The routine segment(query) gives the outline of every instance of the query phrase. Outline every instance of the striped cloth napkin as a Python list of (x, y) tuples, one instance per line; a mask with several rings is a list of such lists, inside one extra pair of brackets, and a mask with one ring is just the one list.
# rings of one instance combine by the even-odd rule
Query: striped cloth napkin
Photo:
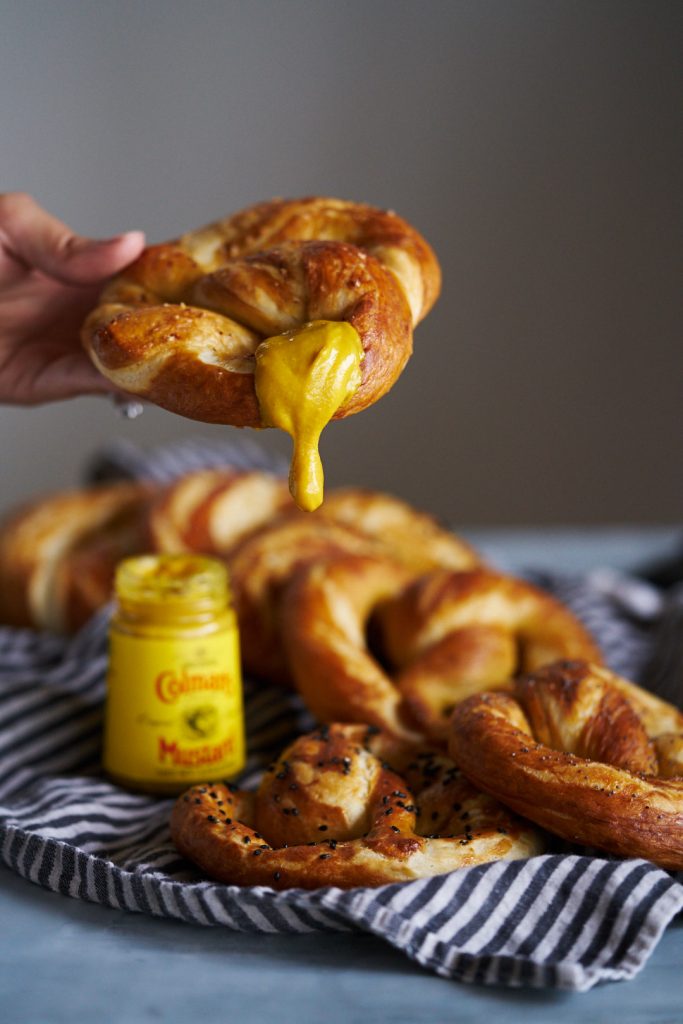
[[(122, 909), (233, 929), (268, 933), (360, 929), (373, 933), (440, 975), (462, 981), (489, 984), (585, 990), (602, 981), (632, 978), (644, 965), (668, 923), (683, 906), (683, 883), (644, 860), (611, 860), (578, 851), (478, 866), (435, 878), (369, 889), (276, 892), (264, 887), (236, 887), (205, 881), (178, 855), (170, 841), (168, 823), (172, 800), (128, 793), (105, 779), (100, 772), (100, 747), (109, 610), (105, 609), (72, 639), (0, 627), (0, 855), (4, 863), (30, 881), (63, 894)], [(672, 699), (672, 680), (683, 680), (680, 632), (683, 592), (674, 590), (665, 595), (641, 581), (605, 572), (582, 578), (535, 577), (568, 604), (595, 634), (612, 668), (640, 681), (654, 680), (660, 692)], [(314, 724), (297, 696), (246, 680), (245, 695), (250, 757), (241, 785), (255, 785), (263, 766), (291, 739)], [(201, 465), (231, 462), (273, 468), (272, 461), (255, 447), (193, 444), (165, 448), (146, 457), (131, 447), (115, 447), (91, 469), (91, 478), (153, 475), (161, 481)]]

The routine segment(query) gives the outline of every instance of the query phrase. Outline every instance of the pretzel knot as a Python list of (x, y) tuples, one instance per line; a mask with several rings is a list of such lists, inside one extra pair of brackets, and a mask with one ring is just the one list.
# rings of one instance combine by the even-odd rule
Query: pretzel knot
[[(431, 518), (390, 495), (353, 489), (331, 491), (322, 508), (312, 513), (281, 515), (247, 537), (227, 555), (240, 627), (241, 647), (245, 667), (252, 673), (273, 682), (291, 682), (281, 627), (282, 614), (286, 611), (289, 581), (307, 565), (343, 555), (374, 555), (406, 567), (402, 580), (441, 564), (459, 568), (476, 564), (479, 557), (464, 541), (442, 528)], [(348, 715), (341, 713), (337, 717), (345, 721)]]
[(419, 576), (385, 560), (369, 557), (344, 557), (312, 565), (295, 577), (283, 598), (282, 631), (294, 680), (309, 709), (321, 720), (367, 721), (407, 740), (426, 735), (434, 743), (447, 743), (448, 719), (455, 704), (472, 693), (493, 687), (509, 687), (512, 677), (560, 657), (600, 659), (598, 649), (583, 627), (565, 607), (532, 585), (480, 567), (459, 571), (439, 570)]
[(336, 419), (357, 412), (381, 397), (397, 379), (412, 350), (412, 328), (430, 310), (440, 290), (440, 270), (434, 253), (419, 233), (397, 215), (359, 203), (316, 197), (261, 203), (167, 243), (146, 248), (141, 257), (104, 289), (98, 306), (86, 320), (82, 334), (83, 344), (100, 371), (123, 390), (137, 394), (171, 411), (193, 419), (237, 426), (264, 427), (254, 383), (255, 353), (262, 341), (312, 321), (345, 321), (358, 332), (363, 351), (360, 385), (333, 414)]
[(491, 693), (473, 696), (457, 706), (451, 721), (450, 754), (475, 784), (524, 816), (563, 838), (627, 857), (643, 857), (669, 869), (683, 869), (683, 713), (605, 669), (582, 661), (559, 661), (519, 680), (514, 695)]
[[(519, 859), (542, 851), (542, 840), (534, 828), (518, 820), (495, 801), (474, 789), (447, 758), (434, 752), (397, 746), (368, 726), (332, 725), (298, 738), (267, 771), (255, 795), (220, 784), (195, 787), (179, 798), (171, 816), (171, 835), (179, 851), (212, 878), (228, 883), (302, 888), (372, 886), (441, 874), (455, 869), (497, 859)], [(380, 759), (389, 754), (393, 768)]]

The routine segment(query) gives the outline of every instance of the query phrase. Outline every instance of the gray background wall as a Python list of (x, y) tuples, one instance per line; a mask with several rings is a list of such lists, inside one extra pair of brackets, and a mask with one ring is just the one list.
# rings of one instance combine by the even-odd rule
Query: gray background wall
[[(458, 523), (674, 522), (681, 517), (683, 410), (679, 304), (680, 222), (682, 4), (650, 0), (479, 0), (468, 2), (393, 0), (135, 0), (0, 1), (0, 189), (25, 189), (81, 232), (99, 236), (138, 226), (155, 242), (271, 195), (331, 194), (394, 208), (423, 230), (439, 254), (444, 270), (444, 295), (417, 333), (414, 358), (391, 394), (373, 408), (326, 430), (322, 445), (328, 484), (354, 483), (390, 490)], [(36, 409), (0, 408), (3, 507), (36, 492), (73, 483), (93, 450), (119, 435), (149, 445), (182, 437), (215, 437), (233, 431), (193, 423), (153, 408), (129, 425), (102, 399), (81, 399)], [(288, 451), (288, 440), (268, 430), (259, 439), (274, 451)]]

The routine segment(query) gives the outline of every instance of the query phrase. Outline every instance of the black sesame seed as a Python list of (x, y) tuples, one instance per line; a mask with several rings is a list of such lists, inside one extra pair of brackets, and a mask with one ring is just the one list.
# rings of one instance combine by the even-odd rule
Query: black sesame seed
[(331, 854), (328, 854), (324, 853), (323, 855), (322, 853), (319, 857), (320, 860), (325, 860), (330, 858)]
[(328, 826), (324, 824), (318, 826), (318, 830), (322, 832), (326, 831), (328, 830)]
[(214, 823), (218, 821), (218, 820), (215, 816), (211, 815), (207, 815), (207, 820), (210, 822)]
[(279, 871), (275, 871), (273, 875), (274, 880), (279, 880), (281, 876), (281, 874)]
[(396, 826), (392, 825), (391, 827), (390, 825), (391, 830), (396, 833), (400, 832), (400, 829)]
[(195, 804), (201, 804), (202, 802), (200, 798), (195, 798), (194, 801)]
[(250, 842), (251, 841), (249, 836), (244, 836), (242, 841), (243, 841), (244, 844), (249, 844)]

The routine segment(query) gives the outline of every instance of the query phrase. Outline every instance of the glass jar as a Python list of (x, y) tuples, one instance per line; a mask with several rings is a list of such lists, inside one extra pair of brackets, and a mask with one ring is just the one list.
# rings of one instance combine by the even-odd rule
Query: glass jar
[(245, 758), (244, 724), (238, 634), (225, 566), (214, 558), (184, 555), (146, 555), (124, 560), (117, 569), (115, 581), (115, 608), (110, 628), (108, 686), (105, 720), (103, 764), (109, 777), (129, 788), (158, 793), (174, 794), (196, 782), (228, 778), (243, 769)]

